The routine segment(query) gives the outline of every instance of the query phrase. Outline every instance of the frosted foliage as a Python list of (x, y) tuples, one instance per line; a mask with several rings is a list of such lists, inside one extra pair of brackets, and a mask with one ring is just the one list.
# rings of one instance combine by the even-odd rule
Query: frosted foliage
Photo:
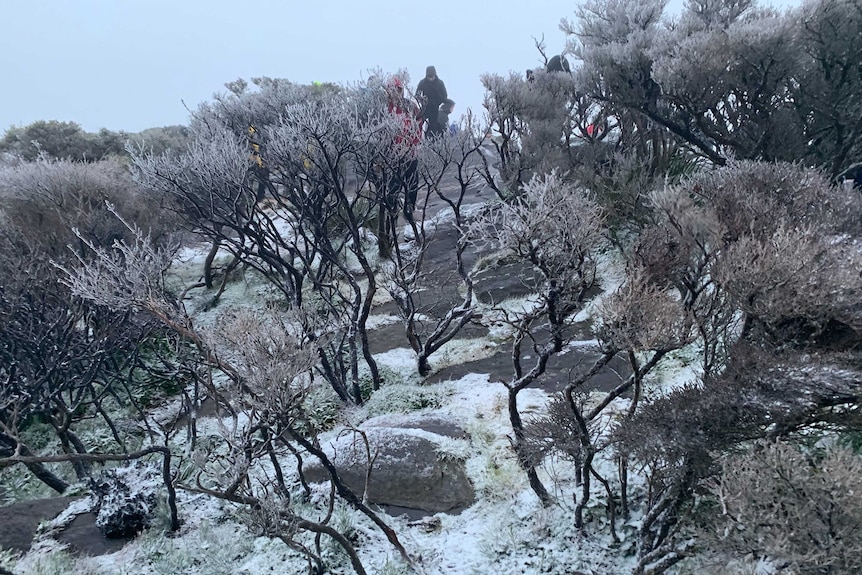
[(582, 113), (595, 114), (579, 91), (574, 75), (533, 70), (530, 82), (513, 74), (505, 76), (487, 74), (481, 77), (486, 89), (485, 105), (495, 136), (491, 142), (500, 156), (500, 173), (508, 183), (517, 182), (515, 188), (534, 175), (578, 164), (583, 151), (573, 154), (571, 146), (584, 137)]
[(254, 393), (253, 401), (264, 413), (288, 414), (297, 409), (302, 399), (308, 393), (308, 382), (304, 376), (316, 363), (316, 351), (314, 347), (303, 343), (302, 339), (296, 332), (298, 321), (291, 321), (291, 317), (280, 317), (275, 313), (264, 315), (247, 310), (229, 312), (219, 319), (213, 341), (222, 343), (235, 360), (234, 364), (244, 382)]
[(114, 160), (86, 164), (62, 160), (37, 159), (33, 162), (28, 162), (0, 170), (0, 209), (10, 229), (15, 229), (32, 247), (43, 249), (52, 257), (65, 260), (70, 255), (69, 244), (77, 244), (73, 228), (87, 239), (101, 246), (109, 246), (114, 239), (130, 236), (129, 231), (118, 219), (107, 213), (106, 202), (117, 204), (120, 213), (134, 221), (142, 228), (151, 230), (155, 237), (160, 236), (169, 225), (161, 221), (166, 219), (162, 212), (153, 209), (149, 199), (130, 177), (125, 166)]
[(139, 170), (139, 178), (148, 188), (178, 199), (180, 204), (192, 217), (209, 222), (207, 226), (216, 225), (220, 222), (239, 224), (248, 206), (253, 202), (255, 195), (249, 184), (242, 185), (248, 181), (249, 159), (248, 143), (219, 125), (202, 125), (196, 133), (186, 152), (177, 156), (170, 154), (159, 156), (135, 156), (134, 160)]
[(601, 324), (598, 329), (598, 338), (607, 342), (615, 349), (620, 349), (637, 351), (678, 349), (693, 340), (693, 322), (687, 313), (681, 300), (670, 292), (648, 281), (646, 273), (634, 272), (618, 290), (599, 304), (598, 313), (601, 318)]
[(740, 553), (764, 554), (782, 563), (799, 575), (815, 575), (825, 573), (858, 573), (862, 568), (862, 540), (858, 537), (862, 526), (862, 462), (858, 455), (847, 449), (834, 448), (822, 455), (805, 454), (794, 446), (779, 444), (760, 444), (748, 453), (729, 457), (724, 460), (721, 478), (712, 488), (721, 506), (722, 515), (716, 539), (721, 546)]
[(166, 297), (165, 272), (170, 267), (177, 247), (159, 248), (133, 224), (127, 224), (133, 235), (132, 241), (117, 240), (109, 250), (88, 242), (89, 246), (96, 256), (93, 261), (80, 261), (76, 269), (60, 266), (67, 276), (63, 281), (72, 289), (72, 293), (116, 310), (139, 308), (169, 312), (174, 308), (168, 303), (173, 298)]
[[(247, 168), (247, 131), (250, 126), (255, 127), (267, 165), (277, 165), (291, 173), (289, 166), (307, 165), (323, 170), (332, 169), (328, 163), (337, 147), (343, 153), (348, 145), (354, 153), (359, 146), (391, 144), (392, 136), (401, 126), (390, 115), (380, 112), (386, 109), (386, 87), (394, 77), (377, 72), (366, 81), (353, 86), (338, 86), (330, 84), (303, 86), (282, 79), (260, 78), (253, 79), (256, 90), (243, 86), (228, 95), (218, 98), (216, 103), (203, 105), (193, 126), (200, 132), (210, 129), (210, 125), (221, 126), (239, 138)], [(398, 76), (405, 85), (408, 77), (402, 73)]]
[(685, 92), (691, 94), (707, 108), (713, 108), (721, 102), (734, 82), (732, 71), (728, 63), (729, 41), (727, 34), (722, 30), (708, 30), (700, 34), (691, 36), (683, 39), (671, 47), (666, 54), (658, 54), (653, 67), (654, 79), (661, 84), (663, 89), (675, 93)]
[(827, 235), (840, 235), (858, 230), (858, 217), (862, 208), (862, 200), (856, 195), (849, 195), (831, 185), (823, 174), (786, 163), (767, 164), (750, 162), (731, 162), (725, 169), (700, 173), (686, 184), (685, 192), (704, 198), (713, 206), (716, 215), (732, 238), (748, 234), (766, 238), (785, 222), (792, 222), (793, 227), (815, 225)]
[(786, 164), (765, 165), (752, 162), (737, 162), (719, 170), (701, 173), (677, 187), (670, 187), (651, 194), (652, 203), (665, 218), (667, 227), (678, 240), (673, 246), (710, 273), (708, 278), (733, 297), (740, 310), (773, 325), (791, 317), (802, 317), (815, 324), (824, 324), (834, 317), (856, 326), (852, 308), (862, 286), (858, 271), (862, 268), (859, 252), (849, 232), (856, 228), (860, 211), (860, 199), (840, 192), (817, 173)]
[(862, 281), (859, 276), (862, 260), (857, 247), (826, 243), (812, 228), (778, 229), (767, 242), (745, 237), (729, 247), (714, 269), (714, 279), (731, 293), (745, 312), (774, 323), (790, 317), (802, 317), (815, 324), (823, 324), (831, 318), (837, 317), (860, 327), (859, 321), (847, 316), (862, 296)]
[(505, 77), (495, 74), (486, 74), (481, 77), (482, 82), (486, 89), (485, 101), (484, 105), (492, 120), (517, 116), (527, 105), (529, 97), (529, 87), (521, 80), (520, 76), (513, 73)]
[(239, 134), (244, 134), (250, 125), (261, 126), (277, 123), (287, 107), (305, 102), (317, 100), (335, 90), (335, 86), (327, 85), (317, 87), (296, 84), (287, 80), (263, 77), (252, 79), (253, 88), (244, 80), (240, 79), (227, 85), (231, 93), (217, 96), (215, 102), (202, 104), (193, 118), (192, 129), (200, 129), (206, 125), (220, 124)]
[(801, 111), (809, 120), (806, 135), (814, 139), (813, 151), (819, 162), (828, 166), (832, 176), (853, 165), (858, 166), (862, 157), (862, 132), (857, 121), (862, 115), (862, 45), (862, 0), (822, 0), (818, 2), (805, 2), (795, 16), (795, 38), (801, 52), (802, 66), (799, 75), (799, 93), (797, 97)]
[(588, 251), (599, 243), (602, 219), (599, 207), (584, 190), (565, 182), (555, 172), (545, 176), (537, 176), (524, 186), (524, 193), (509, 204), (502, 204), (485, 213), (474, 225), (474, 235), (482, 235), (500, 249), (532, 262), (548, 279), (560, 282), (561, 286), (578, 281), (567, 273), (580, 268), (586, 263), (587, 270), (593, 270), (595, 266)]
[[(293, 171), (308, 171), (329, 176), (350, 166), (360, 172), (377, 156), (393, 158), (406, 153), (408, 144), (395, 137), (403, 127), (400, 119), (393, 114), (379, 113), (375, 116), (364, 113), (360, 107), (355, 107), (342, 96), (334, 94), (323, 102), (294, 104), (285, 110), (286, 118), (270, 128), (265, 133), (267, 143), (265, 153), (267, 164), (282, 166), (288, 176)], [(386, 110), (386, 103), (381, 103), (381, 109)]]
[(651, 28), (660, 20), (667, 2), (666, 0), (587, 0), (579, 5), (575, 12), (578, 18), (576, 22), (563, 21), (561, 26), (564, 31), (575, 34), (583, 45), (589, 48), (627, 41), (633, 33)]
[(787, 151), (786, 142), (772, 140), (778, 110), (790, 107), (784, 85), (798, 63), (792, 46), (793, 39), (788, 20), (768, 12), (751, 12), (720, 27), (716, 25), (674, 36), (669, 47), (652, 48), (654, 58), (653, 77), (672, 109), (682, 113), (680, 119), (697, 115), (699, 128), (720, 146), (730, 146), (746, 157), (762, 153), (784, 158)]
[(686, 0), (683, 18), (696, 21), (700, 26), (707, 27), (714, 25), (725, 26), (734, 21), (753, 6), (753, 0)]
[(570, 35), (569, 48), (583, 64), (577, 69), (576, 75), (580, 90), (606, 98), (613, 96), (613, 102), (637, 102), (642, 100), (650, 89), (650, 69), (652, 64), (648, 52), (660, 29), (661, 16), (666, 2), (659, 0), (641, 2), (634, 0), (590, 0), (577, 8), (577, 21), (562, 21), (561, 28)]
[[(627, 42), (615, 42), (595, 46), (575, 48), (576, 53), (585, 63), (577, 72), (578, 83), (586, 90), (603, 98), (613, 98), (625, 102), (637, 102), (649, 96), (647, 91), (651, 89), (649, 74), (653, 63), (646, 50), (650, 47), (653, 32), (638, 30), (631, 34)], [(631, 78), (636, 78), (641, 81), (633, 82)]]
[(646, 152), (656, 155), (662, 151), (644, 149), (646, 122), (649, 130), (716, 165), (723, 165), (733, 158), (772, 161), (799, 161), (825, 169), (832, 180), (855, 175), (862, 149), (862, 133), (856, 121), (862, 114), (860, 63), (862, 59), (862, 37), (858, 33), (862, 19), (862, 3), (858, 0), (814, 0), (794, 11), (780, 12), (775, 8), (757, 6), (752, 0), (689, 0), (683, 13), (673, 20), (661, 15), (665, 3), (624, 0), (588, 0), (578, 8), (574, 22), (563, 21), (561, 27), (568, 36), (568, 50), (582, 61), (575, 73), (579, 93), (587, 94), (617, 118), (621, 143), (629, 135), (643, 144), (631, 150), (641, 156)]
[(711, 206), (706, 206), (698, 202), (682, 188), (664, 188), (650, 193), (650, 202), (664, 217), (674, 233), (684, 240), (703, 246), (717, 246), (723, 231), (722, 225)]
[(124, 180), (124, 173), (119, 163), (113, 161), (97, 164), (76, 163), (67, 161), (40, 160), (33, 162), (22, 163), (16, 166), (3, 169), (0, 173), (0, 199), (7, 200), (12, 199), (27, 200), (40, 207), (58, 207), (73, 212), (90, 197), (102, 197), (114, 195), (119, 183)]

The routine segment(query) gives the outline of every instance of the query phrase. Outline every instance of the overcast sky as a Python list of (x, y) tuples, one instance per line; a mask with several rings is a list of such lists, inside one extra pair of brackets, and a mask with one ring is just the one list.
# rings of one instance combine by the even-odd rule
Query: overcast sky
[[(479, 77), (482, 73), (518, 71), (541, 64), (532, 38), (544, 35), (550, 54), (563, 50), (565, 39), (558, 27), (560, 19), (573, 17), (575, 0), (437, 0), (433, 2), (406, 2), (402, 0), (258, 0), (250, 2), (215, 0), (0, 0), (0, 78), (0, 134), (11, 125), (25, 125), (40, 119), (78, 122), (86, 130), (108, 129), (134, 131), (157, 126), (187, 123), (189, 109), (224, 89), (224, 83), (240, 77), (274, 76), (305, 84), (314, 81), (351, 82), (366, 76), (369, 69), (379, 67), (388, 73), (407, 68), (414, 87), (428, 65), (435, 65), (456, 104), (456, 116), (470, 107), (480, 109), (483, 92)], [(799, 0), (773, 0), (774, 5), (795, 4)], [(672, 0), (677, 7), (683, 0)]]

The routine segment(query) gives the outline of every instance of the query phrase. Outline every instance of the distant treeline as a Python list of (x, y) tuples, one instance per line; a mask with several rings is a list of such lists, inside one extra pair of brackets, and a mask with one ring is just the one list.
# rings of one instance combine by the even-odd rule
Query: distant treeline
[(33, 161), (42, 154), (51, 158), (90, 162), (100, 160), (108, 157), (127, 156), (126, 147), (128, 142), (136, 147), (141, 146), (147, 150), (159, 155), (169, 149), (183, 149), (189, 137), (188, 127), (179, 125), (149, 128), (138, 133), (103, 129), (93, 133), (83, 130), (80, 125), (74, 122), (51, 121), (40, 120), (25, 126), (14, 126), (8, 129), (0, 140), (0, 156), (7, 155), (27, 161)]

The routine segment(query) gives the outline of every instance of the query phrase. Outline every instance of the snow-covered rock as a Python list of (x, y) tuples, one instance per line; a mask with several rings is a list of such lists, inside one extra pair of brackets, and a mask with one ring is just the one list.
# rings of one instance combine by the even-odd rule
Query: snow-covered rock
[(158, 482), (152, 469), (141, 466), (132, 466), (106, 471), (91, 481), (91, 489), (98, 499), (98, 511), (96, 525), (106, 538), (116, 538), (134, 536), (147, 527), (156, 508)]
[[(419, 429), (368, 426), (363, 430), (368, 442), (368, 450), (361, 434), (349, 431), (342, 434), (325, 448), (335, 465), (341, 480), (360, 496), (366, 490), (366, 475), (370, 466), (371, 470), (367, 487), (367, 501), (372, 504), (402, 507), (429, 512), (457, 512), (473, 504), (475, 493), (460, 461), (442, 455), (439, 449), (444, 439), (436, 434)], [(314, 482), (328, 481), (329, 476), (324, 467), (315, 461), (307, 463), (304, 469), (307, 480)]]

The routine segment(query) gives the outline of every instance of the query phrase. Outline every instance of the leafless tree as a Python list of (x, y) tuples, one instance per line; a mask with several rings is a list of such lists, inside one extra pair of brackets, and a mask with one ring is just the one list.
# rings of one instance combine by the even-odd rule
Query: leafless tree
[[(158, 325), (132, 313), (119, 312), (76, 298), (60, 281), (61, 275), (49, 260), (62, 264), (76, 257), (70, 247), (108, 244), (128, 231), (105, 220), (105, 198), (122, 200), (124, 213), (136, 218), (146, 211), (144, 201), (128, 175), (115, 163), (77, 164), (64, 161), (40, 160), (32, 164), (24, 164), (0, 171), (0, 217), (3, 221), (0, 254), (0, 318), (0, 379), (5, 383), (0, 390), (0, 444), (22, 457), (37, 457), (22, 439), (22, 430), (33, 421), (44, 421), (54, 429), (61, 448), (79, 478), (89, 476), (91, 461), (81, 455), (93, 449), (79, 436), (79, 424), (88, 419), (102, 420), (109, 431), (118, 452), (126, 452), (129, 438), (115, 424), (114, 408), (136, 404), (137, 379), (148, 379), (155, 387), (165, 380), (149, 369), (148, 349), (157, 348), (164, 335)], [(65, 480), (47, 470), (39, 461), (28, 460), (23, 463), (44, 482), (60, 493), (68, 486)], [(157, 235), (165, 231), (154, 218), (141, 217)], [(79, 240), (69, 226), (78, 226)]]
[(287, 316), (234, 313), (222, 320), (218, 331), (203, 334), (195, 326), (183, 306), (164, 286), (164, 275), (172, 260), (171, 251), (155, 248), (148, 238), (133, 227), (134, 241), (116, 243), (111, 251), (91, 245), (96, 256), (93, 261), (82, 260), (77, 267), (65, 267), (66, 281), (75, 294), (114, 309), (136, 309), (155, 317), (167, 327), (193, 342), (199, 352), (201, 362), (227, 377), (228, 385), (216, 385), (210, 376), (208, 391), (233, 417), (223, 427), (224, 445), (197, 450), (193, 456), (199, 470), (194, 483), (182, 487), (248, 506), (265, 534), (282, 538), (293, 548), (320, 562), (320, 556), (293, 537), (297, 530), (329, 535), (346, 551), (357, 574), (365, 572), (351, 543), (328, 523), (304, 519), (296, 514), (280, 457), (293, 458), (302, 453), (318, 458), (329, 473), (334, 492), (348, 504), (367, 515), (408, 562), (409, 557), (392, 529), (339, 479), (338, 472), (317, 441), (316, 429), (302, 405), (309, 388), (311, 371), (318, 358), (318, 342), (309, 340), (300, 309)]
[(523, 116), (528, 107), (529, 95), (527, 82), (512, 73), (507, 78), (497, 75), (487, 75), (482, 78), (486, 91), (484, 106), (487, 112), (489, 128), (497, 137), (490, 141), (494, 146), (499, 176), (499, 182), (490, 168), (490, 162), (486, 156), (482, 156), (486, 168), (485, 175), (489, 184), (501, 199), (518, 192), (518, 188), (529, 178), (530, 167), (522, 157), (522, 148), (519, 136), (527, 129)]
[[(537, 294), (535, 300), (523, 310), (507, 312), (501, 309), (503, 320), (514, 331), (512, 349), (513, 378), (505, 384), (508, 391), (508, 411), (514, 434), (513, 446), (535, 492), (546, 505), (552, 499), (536, 473), (537, 462), (532, 460), (525, 443), (524, 427), (517, 403), (518, 394), (544, 373), (551, 356), (560, 353), (569, 337), (567, 329), (580, 309), (587, 291), (595, 282), (595, 263), (593, 252), (601, 238), (602, 219), (598, 206), (584, 191), (563, 182), (555, 172), (543, 177), (536, 176), (525, 185), (522, 193), (511, 202), (491, 206), (471, 224), (471, 234), (476, 242), (487, 242), (494, 248), (532, 266), (538, 275), (532, 286)], [(531, 356), (531, 365), (525, 365), (526, 356)]]
[[(470, 116), (456, 135), (426, 142), (420, 154), (419, 172), (428, 190), (425, 202), (434, 194), (442, 200), (451, 211), (454, 219), (452, 225), (457, 236), (454, 254), (455, 270), (427, 269), (425, 256), (436, 235), (446, 233), (442, 226), (449, 226), (446, 210), (441, 211), (431, 222), (426, 218), (411, 222), (413, 241), (405, 247), (396, 243), (392, 255), (392, 264), (383, 270), (387, 289), (396, 303), (403, 318), (408, 342), (417, 355), (418, 371), (423, 376), (430, 372), (429, 357), (454, 338), (463, 326), (476, 316), (472, 282), (464, 263), (464, 252), (467, 246), (467, 219), (462, 210), (466, 194), (480, 179), (478, 158), (483, 140), (477, 134)], [(463, 285), (464, 295), (461, 302), (443, 311), (430, 329), (424, 327), (427, 320), (420, 317), (426, 314), (416, 296), (431, 281), (439, 282), (442, 274), (450, 275), (454, 271)], [(454, 177), (458, 185), (454, 192), (445, 191), (440, 184), (444, 176)], [(422, 211), (424, 216), (427, 208), (423, 204)]]
[[(222, 245), (246, 265), (256, 270), (282, 292), (288, 305), (309, 311), (309, 315), (325, 314), (341, 331), (341, 337), (330, 339), (328, 349), (321, 348), (321, 372), (343, 399), (362, 402), (359, 380), (360, 360), (369, 366), (374, 387), (379, 384), (379, 372), (368, 348), (365, 324), (377, 286), (375, 263), (369, 259), (367, 233), (379, 199), (365, 192), (376, 159), (394, 154), (392, 142), (400, 124), (386, 113), (379, 93), (354, 89), (324, 91), (313, 98), (303, 98), (308, 90), (275, 81), (262, 84), (261, 92), (235, 95), (205, 106), (194, 126), (194, 141), (188, 152), (178, 157), (136, 157), (136, 161), (145, 184), (177, 199), (188, 222), (212, 239), (214, 246)], [(357, 263), (362, 281), (351, 267), (350, 258)], [(255, 137), (250, 142), (247, 132), (251, 126)]]
[[(531, 419), (529, 433), (544, 443), (544, 452), (561, 453), (575, 464), (580, 493), (575, 495), (575, 527), (585, 531), (584, 511), (592, 495), (592, 478), (600, 483), (606, 494), (611, 535), (616, 540), (615, 520), (617, 499), (621, 501), (623, 515), (628, 515), (628, 458), (623, 451), (619, 455), (618, 492), (615, 487), (615, 479), (602, 476), (593, 464), (596, 456), (603, 452), (607, 458), (614, 444), (611, 439), (614, 427), (623, 426), (636, 415), (643, 398), (643, 379), (668, 353), (690, 343), (694, 337), (693, 322), (683, 305), (666, 287), (662, 288), (650, 282), (642, 271), (634, 270), (628, 280), (602, 303), (597, 313), (599, 319), (596, 334), (599, 340), (601, 353), (589, 370), (570, 382), (553, 402), (548, 417)], [(609, 392), (589, 400), (586, 392), (592, 378), (619, 353), (625, 354), (632, 374)], [(621, 417), (611, 417), (611, 408), (624, 394), (629, 396), (629, 404)]]

